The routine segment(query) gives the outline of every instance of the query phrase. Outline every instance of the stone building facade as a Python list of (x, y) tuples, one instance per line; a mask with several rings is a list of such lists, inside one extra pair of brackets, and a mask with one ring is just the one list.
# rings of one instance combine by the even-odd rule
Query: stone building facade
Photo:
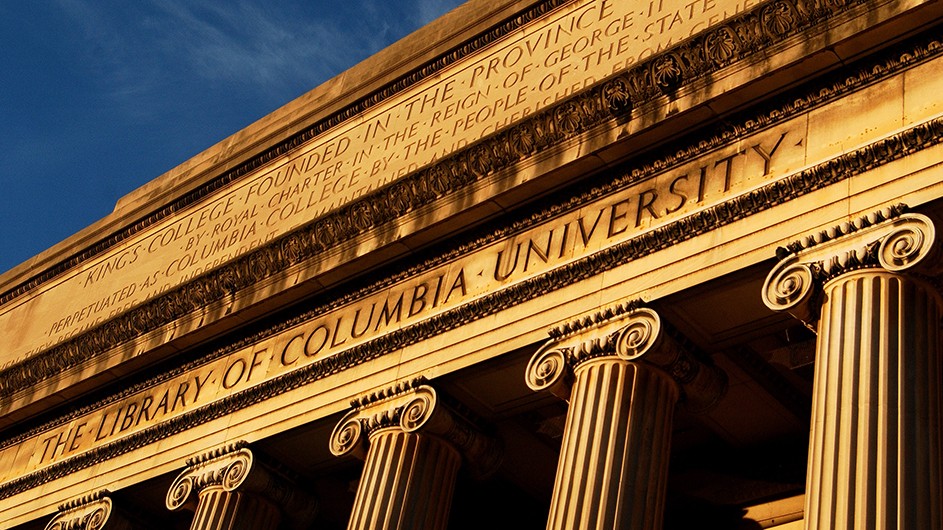
[(473, 0), (125, 197), (108, 217), (0, 277), (0, 527), (15, 529), (533, 528), (940, 529), (941, 524), (941, 310), (943, 159), (943, 5), (937, 0), (698, 0), (693, 2), (597, 0)]

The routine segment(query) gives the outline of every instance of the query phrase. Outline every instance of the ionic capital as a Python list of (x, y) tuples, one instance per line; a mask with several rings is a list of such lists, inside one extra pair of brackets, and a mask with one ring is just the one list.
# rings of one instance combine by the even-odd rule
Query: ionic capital
[(272, 465), (261, 462), (245, 442), (237, 442), (187, 460), (187, 468), (173, 481), (166, 498), (166, 505), (169, 510), (195, 509), (199, 494), (207, 488), (216, 487), (228, 492), (238, 491), (244, 493), (257, 495), (270, 501), (282, 511), (284, 520), (290, 528), (306, 528), (313, 519), (317, 508), (317, 501), (283, 472)]
[(830, 280), (853, 271), (867, 269), (880, 269), (891, 272), (907, 271), (918, 276), (938, 276), (943, 269), (943, 249), (936, 235), (934, 222), (926, 216), (908, 212), (906, 205), (896, 205), (804, 238), (777, 250), (779, 262), (766, 279), (762, 293), (764, 303), (774, 311), (787, 311), (810, 326), (818, 319), (818, 299), (823, 285)]
[(481, 432), (473, 422), (453, 406), (446, 405), (437, 391), (421, 377), (352, 401), (352, 409), (335, 427), (330, 440), (330, 451), (336, 456), (351, 454), (361, 459), (365, 458), (371, 434), (385, 428), (396, 428), (406, 432), (432, 435), (445, 441), (455, 448), (469, 465), (472, 474), (480, 478), (490, 475), (500, 464), (502, 452), (496, 440)]
[(533, 391), (548, 390), (562, 399), (569, 400), (574, 369), (581, 364), (594, 359), (608, 356), (631, 362), (643, 362), (654, 366), (670, 375), (683, 392), (687, 407), (696, 412), (708, 409), (718, 402), (726, 390), (726, 376), (720, 369), (701, 360), (690, 343), (678, 333), (669, 330), (654, 310), (642, 307), (638, 301), (632, 301), (570, 322), (549, 332), (552, 338), (539, 349), (531, 359), (526, 370), (526, 382)]
[(111, 499), (107, 490), (103, 490), (65, 503), (59, 506), (59, 511), (47, 525), (44, 530), (131, 530), (132, 526), (130, 522), (116, 513)]

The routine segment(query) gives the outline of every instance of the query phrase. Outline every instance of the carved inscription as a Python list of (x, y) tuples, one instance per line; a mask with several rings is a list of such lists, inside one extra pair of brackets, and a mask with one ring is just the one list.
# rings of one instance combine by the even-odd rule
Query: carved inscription
[[(391, 99), (390, 103), (363, 114), (259, 169), (256, 173), (131, 240), (118, 249), (47, 285), (39, 294), (12, 301), (0, 311), (0, 330), (14, 330), (0, 360), (4, 367), (53, 346), (216, 267), (357, 198), (440, 159), (462, 147), (526, 117), (709, 26), (754, 6), (755, 0), (724, 1), (720, 0), (624, 2), (613, 0), (596, 0), (571, 3), (461, 63)], [(658, 212), (655, 202), (642, 206), (644, 218)]]
[[(581, 258), (750, 189), (805, 164), (804, 119), (796, 119), (779, 128), (765, 132), (605, 197), (580, 209), (572, 211), (385, 289), (364, 297), (275, 335), (78, 418), (68, 424), (39, 434), (6, 451), (16, 451), (29, 471), (38, 469), (151, 426), (385, 334), (462, 305), (474, 299)], [(0, 462), (13, 457), (0, 452)]]

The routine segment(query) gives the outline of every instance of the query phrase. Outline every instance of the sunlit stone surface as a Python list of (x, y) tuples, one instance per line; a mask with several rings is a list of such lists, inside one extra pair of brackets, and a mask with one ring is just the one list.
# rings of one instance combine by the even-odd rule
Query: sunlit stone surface
[(0, 277), (0, 527), (13, 529), (236, 528), (936, 528), (940, 523), (940, 219), (943, 212), (940, 2), (926, 0), (721, 0), (685, 3), (600, 0), (473, 0), (121, 199), (112, 214)]

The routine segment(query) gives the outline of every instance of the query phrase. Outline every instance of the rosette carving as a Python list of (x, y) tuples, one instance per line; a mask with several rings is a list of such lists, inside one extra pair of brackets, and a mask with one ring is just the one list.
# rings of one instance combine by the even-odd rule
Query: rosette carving
[(764, 27), (771, 36), (775, 37), (779, 37), (788, 33), (795, 29), (797, 25), (797, 17), (793, 7), (790, 3), (781, 0), (774, 2), (768, 6), (763, 8), (761, 12), (761, 17)]
[(817, 318), (817, 301), (825, 283), (846, 273), (858, 270), (879, 268), (891, 272), (907, 272), (918, 275), (937, 275), (943, 272), (943, 250), (935, 234), (935, 223), (924, 215), (907, 212), (907, 206), (897, 205), (808, 236), (779, 249), (777, 253), (781, 260), (768, 276), (764, 284), (762, 296), (766, 306), (775, 311), (787, 311), (811, 327)]
[(522, 124), (511, 129), (508, 136), (509, 150), (514, 157), (520, 158), (529, 155), (535, 151), (536, 147), (536, 142), (533, 130), (528, 124)]
[(733, 59), (738, 55), (740, 47), (739, 39), (734, 31), (729, 26), (722, 26), (708, 34), (704, 39), (705, 54), (707, 58), (717, 65), (724, 65)]
[(479, 143), (471, 147), (468, 153), (468, 164), (471, 170), (475, 175), (484, 176), (495, 170), (496, 166), (496, 160), (493, 152), (490, 146), (483, 143)]
[(555, 109), (554, 113), (555, 123), (564, 134), (571, 134), (581, 129), (584, 119), (584, 114), (583, 110), (576, 101), (566, 101)]
[(445, 166), (440, 164), (432, 167), (429, 171), (426, 184), (431, 194), (431, 198), (442, 196), (451, 189), (451, 175)]
[(631, 109), (632, 105), (628, 83), (624, 77), (617, 77), (604, 84), (602, 90), (602, 97), (605, 104), (609, 111), (618, 114), (626, 112)]
[(681, 62), (675, 53), (667, 53), (656, 58), (651, 65), (651, 78), (655, 84), (664, 92), (673, 92), (680, 86), (684, 78)]

